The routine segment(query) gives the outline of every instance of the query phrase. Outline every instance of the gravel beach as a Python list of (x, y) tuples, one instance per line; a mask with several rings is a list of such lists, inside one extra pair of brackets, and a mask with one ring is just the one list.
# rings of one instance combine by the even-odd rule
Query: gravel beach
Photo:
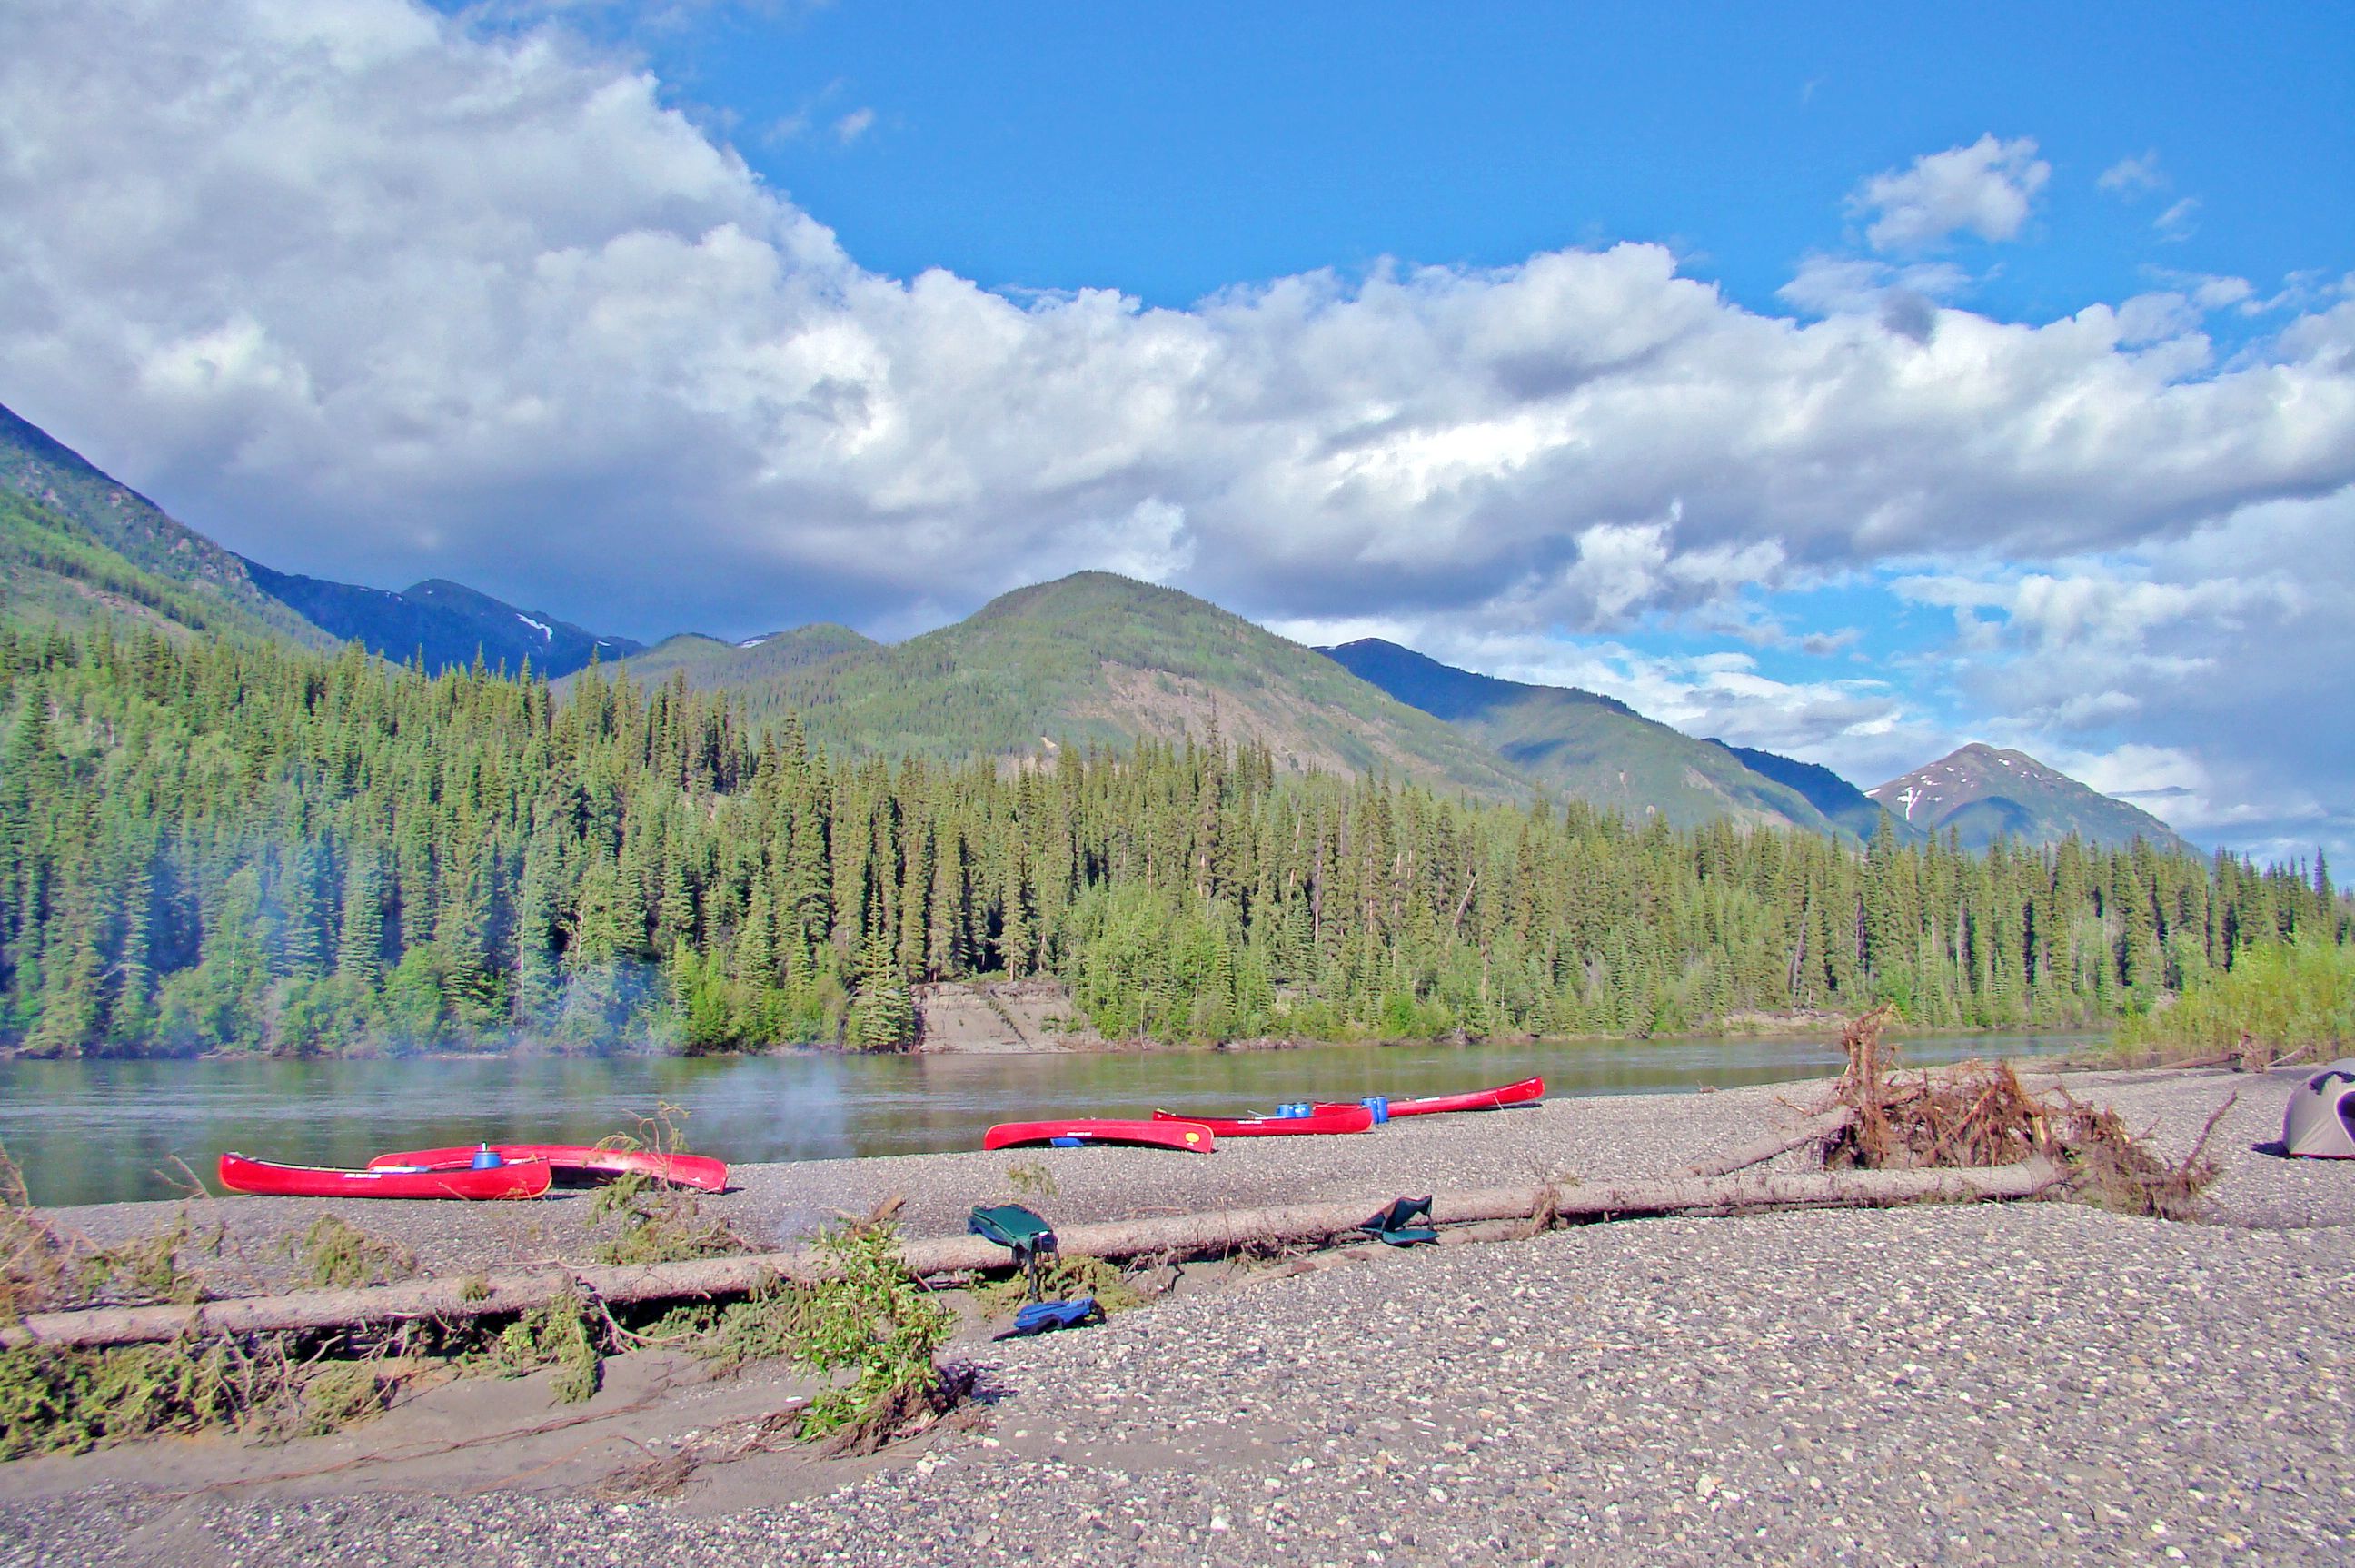
[[(1624, 1221), (1509, 1242), (1396, 1252), (1363, 1245), (1229, 1276), (1083, 1332), (961, 1348), (983, 1368), (986, 1421), (857, 1466), (779, 1455), (703, 1469), (677, 1496), (633, 1502), (593, 1493), (601, 1477), (692, 1439), (696, 1398), (755, 1405), (778, 1389), (718, 1384), (565, 1434), (532, 1474), (523, 1452), (424, 1480), (389, 1462), (257, 1485), (197, 1441), (0, 1467), (0, 1563), (2355, 1563), (2355, 1166), (2268, 1155), (2296, 1072), (2071, 1074), (2070, 1093), (2112, 1104), (2178, 1155), (2235, 1091), (2210, 1147), (2225, 1164), (2205, 1222), (2168, 1224), (2056, 1203)], [(1821, 1084), (1554, 1103), (1530, 1111), (1396, 1124), (1362, 1137), (1232, 1141), (1210, 1157), (1091, 1148), (752, 1168), (709, 1209), (755, 1239), (786, 1241), (828, 1215), (903, 1194), (911, 1234), (956, 1233), (970, 1206), (1011, 1198), (1008, 1168), (1044, 1164), (1057, 1190), (1031, 1201), (1060, 1223), (1312, 1198), (1364, 1199), (1555, 1178), (1658, 1175), (1796, 1119)], [(405, 1241), (435, 1270), (581, 1250), (586, 1200), (520, 1208), (348, 1204), (350, 1218)], [(392, 1440), (360, 1432), (278, 1450), (271, 1473), (317, 1468)], [(212, 1206), (254, 1254), (288, 1215), (245, 1200)], [(153, 1225), (171, 1206), (59, 1211), (101, 1236)], [(644, 1397), (623, 1374), (583, 1413)], [(530, 1381), (500, 1388), (545, 1402)]]

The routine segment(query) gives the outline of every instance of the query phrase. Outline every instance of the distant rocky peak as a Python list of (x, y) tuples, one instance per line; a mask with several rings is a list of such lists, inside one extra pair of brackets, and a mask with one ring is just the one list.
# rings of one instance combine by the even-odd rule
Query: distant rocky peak
[(2092, 843), (2126, 844), (2139, 837), (2163, 848), (2183, 847), (2183, 841), (2166, 823), (2139, 808), (2106, 795), (2020, 752), (1974, 741), (1865, 793), (1908, 826), (1932, 832), (1953, 831), (1976, 848), (2002, 836), (2037, 843), (2052, 843), (2073, 833)]

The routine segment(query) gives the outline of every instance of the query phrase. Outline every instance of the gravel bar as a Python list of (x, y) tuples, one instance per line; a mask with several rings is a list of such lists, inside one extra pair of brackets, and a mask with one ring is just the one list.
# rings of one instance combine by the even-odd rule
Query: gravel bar
[[(1828, 1082), (1753, 1086), (1710, 1093), (1566, 1098), (1497, 1112), (1398, 1120), (1362, 1136), (1224, 1138), (1210, 1156), (1124, 1147), (1047, 1148), (735, 1166), (729, 1193), (702, 1200), (702, 1210), (760, 1246), (789, 1246), (840, 1215), (867, 1213), (885, 1199), (904, 1198), (900, 1228), (908, 1236), (960, 1235), (974, 1205), (1023, 1200), (1063, 1224), (1301, 1201), (1391, 1197), (1553, 1179), (1658, 1177), (1797, 1122), (1828, 1101)], [(587, 1191), (561, 1189), (542, 1200), (513, 1204), (234, 1197), (200, 1201), (108, 1204), (46, 1211), (65, 1226), (107, 1243), (163, 1228), (185, 1211), (227, 1230), (240, 1288), (259, 1288), (285, 1265), (279, 1243), (329, 1211), (410, 1249), (429, 1273), (463, 1273), (502, 1263), (552, 1258), (586, 1262), (597, 1236)], [(2219, 1213), (2243, 1223), (2280, 1226), (2339, 1223), (2347, 1218), (2347, 1180), (2315, 1162), (2252, 1157), (2252, 1147), (2280, 1136), (2282, 1108), (2302, 1073), (2149, 1071), (2066, 1075), (2067, 1092), (2113, 1104), (2171, 1154), (2186, 1153), (2211, 1113), (2237, 1093), (2240, 1100), (2211, 1141), (2228, 1167), (2215, 1195)], [(1009, 1181), (1007, 1172), (1027, 1168), (1052, 1178), (1050, 1196)]]
[[(157, 1496), (144, 1488), (11, 1488), (0, 1466), (0, 1565), (155, 1563), (398, 1564), (808, 1563), (2355, 1563), (2355, 1166), (2268, 1157), (2295, 1072), (2259, 1077), (2183, 1072), (2071, 1076), (2070, 1093), (2111, 1104), (2179, 1154), (2230, 1093), (2243, 1095), (2210, 1144), (2227, 1165), (2210, 1223), (2164, 1223), (2055, 1203), (1666, 1220), (1590, 1226), (1519, 1242), (1394, 1252), (1368, 1245), (1166, 1302), (1088, 1331), (976, 1348), (995, 1404), (985, 1430), (948, 1435), (829, 1493), (719, 1512), (694, 1501), (599, 1502), (578, 1488)], [(1552, 1103), (1540, 1112), (1400, 1125), (1364, 1138), (1239, 1142), (1209, 1157), (1051, 1150), (1057, 1220), (1107, 1218), (1152, 1207), (1492, 1184), (1546, 1174), (1666, 1172), (1814, 1101), (1784, 1090)], [(773, 1219), (904, 1190), (922, 1230), (999, 1196), (1005, 1156), (956, 1156), (749, 1171), (745, 1206)]]

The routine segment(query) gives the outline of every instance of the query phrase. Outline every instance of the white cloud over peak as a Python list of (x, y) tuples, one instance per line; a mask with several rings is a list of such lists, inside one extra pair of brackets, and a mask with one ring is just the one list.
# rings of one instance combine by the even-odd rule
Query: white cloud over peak
[(1870, 220), (1865, 237), (1874, 251), (1907, 252), (1934, 249), (1956, 233), (1966, 232), (1991, 242), (2017, 239), (2051, 173), (2031, 137), (2003, 141), (1989, 133), (1970, 144), (1919, 156), (1906, 169), (1885, 171), (1867, 178), (1848, 198), (1852, 215)]
[[(2075, 551), (2178, 528), (2253, 496), (2324, 487), (2355, 476), (2355, 378), (2318, 354), (2213, 370), (2204, 339), (2162, 310), (2097, 307), (2043, 326), (2001, 323), (1944, 305), (1915, 320), (1887, 304), (1803, 325), (1734, 306), (1656, 245), (1544, 252), (1507, 269), (1380, 267), (1360, 281), (1303, 273), (1167, 311), (1103, 291), (1013, 300), (938, 270), (900, 281), (858, 268), (826, 230), (661, 101), (655, 82), (547, 32), (485, 39), (396, 0), (177, 6), (120, 0), (123, 26), (93, 27), (86, 6), (37, 0), (11, 14), (0, 127), (15, 155), (0, 179), (0, 331), (11, 395), (137, 478), (167, 485), (239, 545), (317, 570), (380, 577), (439, 538), (438, 568), (498, 578), (560, 576), (584, 597), (626, 596), (636, 630), (747, 615), (748, 594), (790, 595), (815, 572), (871, 599), (967, 596), (1014, 584), (1156, 502), (1179, 521), (1143, 556), (1205, 589), (1308, 609), (1373, 601), (1496, 603), (1571, 629), (1600, 629), (1803, 571), (1950, 547)], [(1965, 160), (2029, 182), (2030, 144), (1986, 140)], [(1922, 299), (1959, 287), (1951, 273), (1907, 268), (1892, 280)], [(1954, 185), (1949, 154), (1919, 161), (1924, 188)]]
[[(2016, 743), (2105, 790), (2177, 788), (2167, 805), (2139, 801), (2180, 828), (2284, 854), (2355, 837), (2355, 805), (2344, 784), (2355, 767), (2355, 738), (2343, 720), (2355, 689), (2355, 631), (2342, 607), (2355, 601), (2355, 486), (2317, 499), (2256, 503), (2131, 553), (2057, 560), (2050, 570), (1942, 573), (1898, 579), (1891, 587), (1904, 600), (1952, 609), (1961, 623), (1957, 684), (1980, 710), (2001, 713)], [(2088, 758), (2128, 758), (2138, 772), (2110, 774)], [(2170, 758), (2173, 783), (2158, 779), (2152, 758)]]
[[(1995, 584), (1966, 606), (2002, 657), (2054, 631), (2118, 723), (2151, 723), (2165, 673), (2118, 651), (2171, 605), (2216, 671), (2257, 658), (2274, 570), (2312, 584), (2306, 538), (2265, 531), (2266, 507), (2335, 504), (2355, 482), (2355, 301), (2322, 278), (2269, 302), (2280, 329), (2219, 366), (2199, 314), (2255, 299), (2197, 281), (2046, 323), (2001, 322), (1961, 307), (1969, 278), (1934, 261), (1811, 261), (1784, 294), (1806, 320), (1745, 310), (1653, 244), (1545, 251), (1502, 269), (1379, 264), (1360, 279), (1309, 272), (1160, 310), (1107, 290), (1008, 297), (943, 271), (883, 276), (664, 101), (658, 82), (554, 27), (487, 36), (401, 0), (16, 0), (0, 26), (0, 398), (229, 544), (282, 568), (376, 583), (446, 574), (621, 632), (749, 635), (816, 614), (880, 624), (891, 606), (961, 613), (991, 593), (1079, 566), (1111, 566), (1304, 625), (1365, 614), (1432, 633), (1428, 652), (1554, 668), (1565, 633), (1618, 634), (1661, 616), (1779, 648), (1794, 644), (1758, 598), (1903, 560), (1921, 579)], [(1664, 663), (1622, 650), (1604, 671), (1636, 707), (1750, 742), (1903, 770), (1939, 724), (1893, 688)], [(1884, 251), (2019, 235), (2050, 175), (2031, 141), (1985, 138), (1865, 181), (1855, 200)], [(2219, 571), (2259, 597), (2030, 603), (2016, 560), (2062, 584), (2147, 562), (2149, 583), (2190, 592), (2187, 552), (2218, 539)], [(2062, 693), (2024, 707), (2061, 725)]]

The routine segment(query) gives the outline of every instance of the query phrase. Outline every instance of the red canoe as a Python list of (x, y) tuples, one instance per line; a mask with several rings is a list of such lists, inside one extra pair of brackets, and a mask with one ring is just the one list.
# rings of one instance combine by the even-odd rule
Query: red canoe
[(1544, 1085), (1542, 1078), (1533, 1078), (1492, 1089), (1416, 1099), (1388, 1101), (1387, 1113), (1389, 1118), (1462, 1111), (1487, 1110), (1539, 1102), (1543, 1096)]
[(1192, 1124), (1201, 1125), (1222, 1137), (1363, 1133), (1373, 1125), (1372, 1112), (1360, 1104), (1319, 1104), (1307, 1115), (1241, 1118), (1222, 1118), (1186, 1115), (1157, 1110), (1154, 1117), (1164, 1125)]
[(1002, 1124), (989, 1127), (985, 1135), (984, 1148), (989, 1150), (1032, 1145), (1068, 1147), (1093, 1144), (1143, 1145), (1192, 1152), (1213, 1152), (1216, 1140), (1212, 1128), (1194, 1120), (1157, 1118), (1154, 1120), (1071, 1119)]
[(534, 1161), (549, 1164), (559, 1177), (572, 1174), (593, 1177), (641, 1174), (650, 1179), (718, 1193), (726, 1189), (729, 1169), (723, 1161), (708, 1157), (581, 1146), (527, 1144), (497, 1144), (399, 1152), (378, 1156), (369, 1162), (371, 1169), (396, 1167), (423, 1168), (440, 1171), (466, 1167), (484, 1146), (507, 1162)]
[(553, 1172), (545, 1162), (515, 1163), (482, 1169), (371, 1168), (360, 1170), (285, 1165), (253, 1159), (233, 1152), (219, 1157), (218, 1179), (229, 1191), (252, 1194), (329, 1198), (338, 1197), (474, 1200), (538, 1198), (549, 1190)]

